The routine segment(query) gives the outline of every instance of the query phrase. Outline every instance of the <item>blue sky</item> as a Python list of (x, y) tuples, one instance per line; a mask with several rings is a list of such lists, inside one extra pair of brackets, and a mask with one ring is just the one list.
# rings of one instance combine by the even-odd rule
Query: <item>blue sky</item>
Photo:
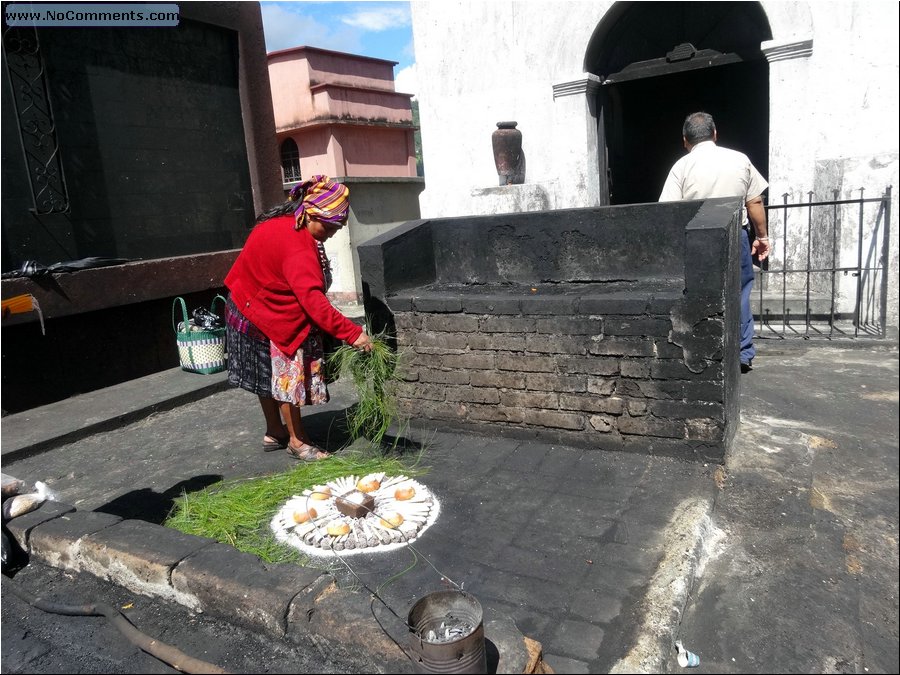
[(267, 52), (305, 45), (385, 59), (398, 62), (394, 69), (397, 90), (415, 94), (414, 54), (409, 2), (388, 0), (361, 1), (308, 1), (295, 0), (284, 2), (261, 2)]

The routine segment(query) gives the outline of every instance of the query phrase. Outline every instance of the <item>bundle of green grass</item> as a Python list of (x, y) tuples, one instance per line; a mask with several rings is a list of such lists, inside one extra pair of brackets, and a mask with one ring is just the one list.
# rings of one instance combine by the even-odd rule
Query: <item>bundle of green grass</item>
[(327, 357), (329, 366), (338, 376), (351, 378), (357, 391), (358, 403), (347, 412), (348, 432), (353, 439), (365, 438), (376, 445), (381, 445), (385, 435), (397, 417), (397, 409), (395, 397), (395, 386), (400, 377), (398, 370), (400, 354), (389, 345), (383, 332), (374, 335), (369, 331), (372, 348), (368, 353), (344, 344)]

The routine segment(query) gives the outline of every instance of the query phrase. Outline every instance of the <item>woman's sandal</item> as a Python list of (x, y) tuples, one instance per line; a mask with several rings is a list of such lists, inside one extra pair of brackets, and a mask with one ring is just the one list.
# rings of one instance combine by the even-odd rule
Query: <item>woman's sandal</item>
[(296, 448), (288, 444), (286, 449), (288, 454), (297, 459), (302, 461), (309, 462), (318, 461), (330, 458), (330, 454), (311, 444), (304, 444), (298, 448)]
[(264, 436), (263, 451), (266, 452), (270, 452), (286, 448), (289, 443), (290, 437), (288, 436), (281, 438), (269, 435)]

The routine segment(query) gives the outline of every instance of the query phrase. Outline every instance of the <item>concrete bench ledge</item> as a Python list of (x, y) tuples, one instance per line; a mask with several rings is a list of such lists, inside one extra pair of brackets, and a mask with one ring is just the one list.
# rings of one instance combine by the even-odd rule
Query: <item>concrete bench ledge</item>
[(434, 284), (398, 292), (387, 297), (387, 304), (393, 312), (461, 312), (471, 314), (537, 314), (560, 315), (607, 314), (667, 314), (683, 295), (681, 284), (659, 280), (646, 279), (629, 282), (603, 283), (537, 283), (533, 285), (510, 284), (446, 285)]
[(2, 456), (5, 461), (32, 455), (78, 440), (92, 434), (120, 427), (159, 411), (168, 410), (215, 393), (227, 387), (227, 372), (205, 375), (186, 372), (180, 368), (173, 368), (113, 386), (66, 399), (55, 403), (2, 417)]

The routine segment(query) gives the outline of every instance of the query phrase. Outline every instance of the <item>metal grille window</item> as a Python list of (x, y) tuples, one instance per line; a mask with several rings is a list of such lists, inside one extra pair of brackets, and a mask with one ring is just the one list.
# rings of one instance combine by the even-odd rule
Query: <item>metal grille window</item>
[(283, 173), (283, 183), (289, 183), (301, 180), (299, 148), (293, 139), (287, 138), (281, 145), (280, 154)]

